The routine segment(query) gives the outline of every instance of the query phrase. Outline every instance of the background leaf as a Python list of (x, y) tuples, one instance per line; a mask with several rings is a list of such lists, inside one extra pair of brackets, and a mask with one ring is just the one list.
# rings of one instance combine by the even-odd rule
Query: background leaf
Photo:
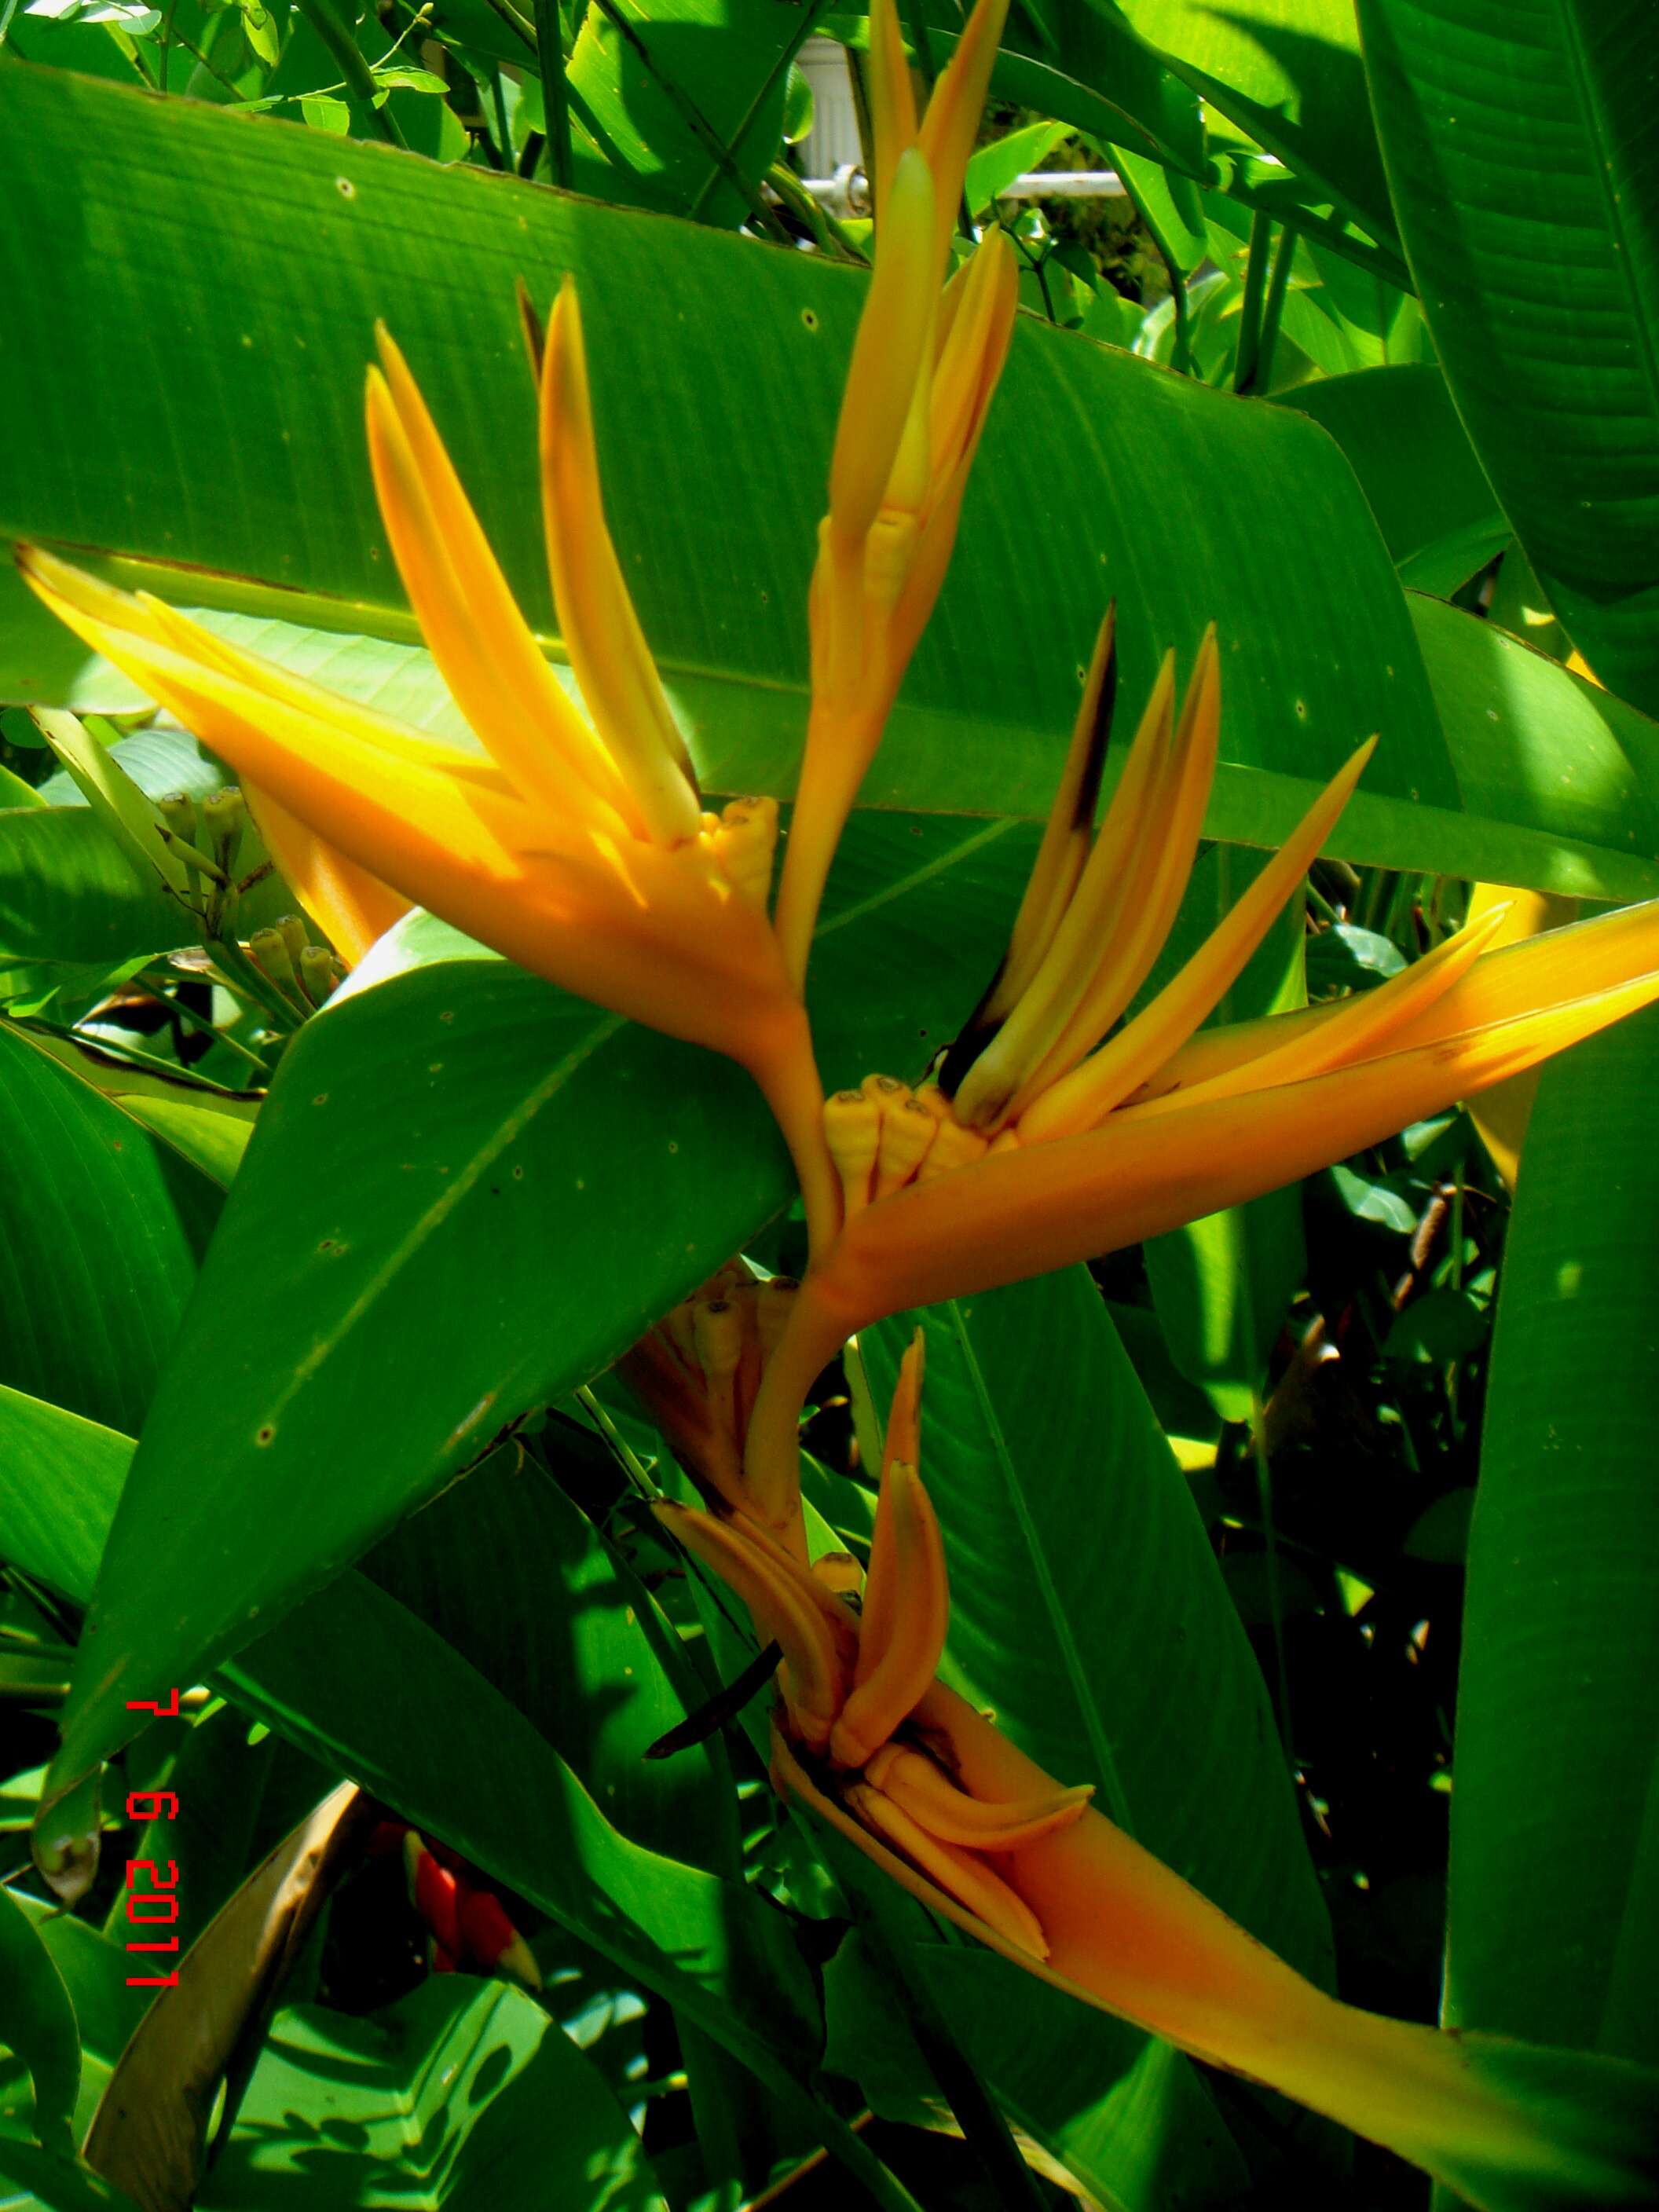
[(654, 2212), (664, 2205), (638, 2136), (596, 2069), (532, 1998), (516, 1988), (459, 1977), (435, 1977), (368, 2020), (311, 2006), (289, 2007), (275, 2021), (227, 2148), (199, 2198), (204, 2212), (249, 2212), (284, 2201), (302, 2180), (314, 2212), (358, 2212), (358, 2207), (394, 2206), (417, 2212), (532, 2212), (551, 2203), (577, 2212)]
[(1656, 122), (1650, 79), (1651, 15), (1641, 0), (1522, 0), (1495, 15), (1472, 14), (1452, 0), (1358, 0), (1371, 95), (1404, 241), (1454, 400), (1480, 458), (1558, 614), (1601, 679), (1650, 712), (1659, 711), (1659, 199), (1655, 190)]
[(1237, 0), (1224, 9), (1201, 4), (1201, 0), (1121, 0), (1121, 12), (1140, 36), (1190, 83), (1269, 152), (1279, 155), (1383, 241), (1393, 234), (1390, 205), (1367, 105), (1353, 9), (1342, 0)]
[(1404, 582), (1444, 598), (1477, 572), (1510, 538), (1510, 531), (1454, 409), (1441, 370), (1425, 362), (1374, 368), (1304, 382), (1277, 402), (1309, 415), (1331, 432), (1356, 472)]
[[(659, 1990), (795, 2108), (817, 2045), (810, 1988), (781, 1915), (761, 1896), (641, 1847), (611, 1827), (561, 1753), (512, 1703), (438, 1634), (363, 1574), (349, 1573), (313, 1597), (222, 1677), (230, 1694), (330, 1771), (349, 1774), (426, 1832), (442, 1838), (650, 1988)], [(59, 1483), (52, 1510), (21, 1510), (39, 1491), (30, 1464), (15, 1448), (0, 1450), (0, 1516), (8, 1559), (85, 1605), (128, 1461), (131, 1442), (5, 1394), (0, 1396), (0, 1443), (56, 1447)], [(641, 1632), (636, 1663), (641, 1674), (653, 1662)]]
[[(303, 133), (246, 131), (203, 107), (167, 114), (94, 82), (9, 72), (0, 102), (35, 151), (5, 265), (23, 333), (58, 324), (49, 364), (6, 356), (30, 393), (50, 392), (53, 420), (7, 455), (0, 527), (137, 559), (123, 574), (164, 581), (156, 563), (193, 563), (168, 594), (410, 638), (368, 492), (360, 423), (362, 366), (376, 314), (396, 327), (532, 621), (550, 621), (533, 485), (532, 402), (512, 301), (516, 275), (544, 297), (567, 266), (584, 285), (610, 510), (648, 635), (683, 709), (711, 788), (775, 787), (804, 716), (804, 597), (838, 392), (865, 279), (855, 272), (653, 220)], [(1457, 794), (1383, 549), (1338, 456), (1285, 410), (1253, 408), (1024, 319), (969, 491), (957, 560), (867, 797), (878, 805), (926, 783), (927, 805), (1043, 812), (1103, 599), (1116, 592), (1129, 695), (1147, 684), (1166, 641), (1189, 652), (1212, 615), (1228, 641), (1228, 760), (1267, 776), (1223, 774), (1212, 829), (1253, 836), (1349, 751), (1358, 730), (1385, 728), (1370, 792), (1456, 811)], [(94, 231), (108, 221), (125, 248), (97, 258), (105, 313), (139, 334), (118, 410), (87, 319), (52, 315)], [(127, 435), (134, 410), (165, 416), (191, 393), (192, 467)], [(469, 263), (472, 298), (464, 349), (423, 240), (438, 233)], [(21, 659), (38, 625), (12, 583), (3, 625)], [(232, 435), (257, 395), (271, 434), (256, 452)], [(708, 597), (708, 516), (721, 516), (719, 609)], [(1191, 517), (1202, 514), (1204, 557), (1193, 561)], [(228, 471), (210, 457), (234, 445), (246, 462)]]
[[(1652, 896), (1638, 880), (1650, 881), (1659, 844), (1659, 724), (1490, 623), (1414, 592), (1409, 601), (1430, 679), (1446, 720), (1459, 729), (1458, 773), (1469, 805), (1481, 812), (1496, 799), (1514, 826), (1492, 844), (1491, 857), (1499, 863), (1485, 879), (1513, 885), (1531, 881), (1533, 855), (1549, 841), (1557, 890), (1592, 895), (1590, 879), (1626, 886), (1613, 896)], [(1628, 857), (1621, 867), (1610, 860), (1619, 845)], [(1433, 859), (1432, 845), (1425, 839), (1421, 864)], [(1585, 867), (1586, 848), (1594, 846), (1598, 858)], [(1569, 849), (1562, 836), (1583, 842)]]
[(1650, 1992), (1659, 1965), (1659, 1627), (1652, 1601), (1659, 1553), (1650, 1482), (1650, 1441), (1659, 1413), (1653, 1346), (1659, 1334), (1659, 1272), (1650, 1233), (1659, 1197), (1650, 1103), (1659, 1064), (1659, 1021), (1649, 1012), (1628, 1020), (1545, 1069), (1529, 1127), (1498, 1299), (1480, 1474), (1469, 1540), (1466, 1638), (1458, 1697), (1449, 1905), (1447, 2021), (1655, 2063), (1659, 2044)]
[(13, 1164), (0, 1182), (0, 1381), (113, 1427), (135, 1428), (142, 1418), (217, 1215), (220, 1191), (173, 1150), (9, 1027), (0, 1024), (0, 1156)]
[(0, 2038), (26, 2062), (33, 2081), (33, 2132), (44, 2148), (67, 2156), (73, 2152), (70, 2123), (76, 2106), (80, 2070), (80, 2044), (73, 2006), (58, 1968), (22, 1907), (7, 1889), (0, 1887), (0, 1973), (3, 1973), (4, 2009), (0, 2014)]

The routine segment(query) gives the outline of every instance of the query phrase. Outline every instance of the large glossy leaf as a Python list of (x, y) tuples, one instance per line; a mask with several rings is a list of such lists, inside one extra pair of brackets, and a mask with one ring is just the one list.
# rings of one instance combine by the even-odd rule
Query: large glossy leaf
[(811, 20), (805, 6), (786, 12), (770, 0), (611, 0), (586, 10), (565, 72), (579, 120), (574, 133), (574, 187), (601, 199), (635, 199), (736, 226), (755, 209), (754, 186), (780, 149), (787, 69)]
[(1645, 0), (1521, 0), (1500, 9), (1471, 9), (1455, 0), (1358, 0), (1372, 98), (1401, 233), (1453, 398), (1491, 481), (1563, 623), (1603, 681), (1650, 711), (1659, 710), (1659, 137), (1651, 85), (1652, 15)]
[[(610, 512), (645, 622), (714, 788), (786, 786), (804, 717), (805, 594), (841, 380), (866, 280), (856, 271), (709, 232), (271, 125), (252, 131), (204, 107), (167, 112), (101, 84), (12, 70), (0, 83), (0, 126), (32, 147), (0, 265), (18, 339), (0, 362), (0, 405), (36, 409), (40, 434), (10, 443), (0, 481), (0, 529), (125, 556), (175, 599), (218, 600), (358, 632), (411, 636), (369, 493), (361, 424), (362, 382), (374, 317), (385, 316), (410, 356), (532, 621), (550, 624), (534, 477), (533, 404), (512, 299), (517, 275), (544, 297), (568, 266), (584, 285)], [(1166, 643), (1189, 653), (1212, 615), (1227, 644), (1227, 757), (1210, 826), (1218, 835), (1270, 834), (1372, 727), (1385, 732), (1366, 803), (1395, 837), (1426, 806), (1457, 814), (1457, 793), (1386, 555), (1347, 470), (1327, 441), (1285, 410), (1246, 404), (1025, 318), (969, 492), (957, 558), (866, 796), (872, 804), (1043, 811), (1103, 599), (1116, 593), (1129, 695), (1146, 684)], [(15, 667), (39, 632), (12, 583), (1, 629)], [(464, 339), (441, 270), (464, 260), (470, 274)], [(131, 334), (119, 389), (109, 379), (104, 332), (113, 323)], [(179, 422), (177, 441), (130, 436), (134, 418)]]
[(80, 2044), (73, 2006), (60, 1971), (21, 1904), (0, 1887), (0, 2043), (21, 2057), (29, 2070), (33, 2091), (33, 2130), (43, 2148), (65, 2156), (71, 2151), (70, 2118), (76, 2106), (81, 2066)]
[(0, 1493), (0, 1556), (82, 1603), (88, 1598), (132, 1450), (131, 1437), (27, 1394), (0, 1387), (0, 1466), (12, 1470)]
[[(1595, 884), (1619, 886), (1612, 896), (1651, 896), (1659, 887), (1653, 862), (1659, 853), (1659, 724), (1496, 626), (1423, 594), (1411, 593), (1410, 605), (1431, 682), (1449, 725), (1459, 728), (1458, 772), (1469, 805), (1480, 811), (1500, 795), (1514, 827), (1493, 842), (1487, 881), (1530, 885), (1544, 844), (1552, 847), (1547, 867), (1556, 890), (1595, 897)], [(1419, 866), (1431, 866), (1432, 840), (1425, 840)]]
[[(82, 2142), (116, 2061), (149, 2001), (143, 1993), (125, 1986), (131, 1956), (83, 1920), (61, 1913), (20, 1888), (9, 1893), (32, 1923), (56, 1968), (73, 2008), (73, 2027), (80, 2044), (80, 2081), (72, 2124), (75, 2142)], [(27, 2114), (29, 2092), (21, 2077), (27, 2072), (14, 2056), (0, 2063), (0, 2106)], [(14, 2040), (0, 2031), (0, 2042)]]
[(1654, 2062), (1659, 2056), (1659, 2026), (1651, 2001), (1659, 1953), (1659, 1540), (1652, 1486), (1652, 1438), (1659, 1421), (1659, 1267), (1652, 1232), (1659, 1197), (1651, 1105), (1659, 1072), (1659, 1019), (1650, 1012), (1631, 1019), (1545, 1069), (1532, 1115), (1500, 1288), (1469, 1566), (1455, 1751), (1446, 2008), (1449, 2021)]
[[(729, 1063), (620, 1022), (470, 948), (423, 918), (384, 941), (343, 997), (306, 1027), (285, 1058), (229, 1198), (226, 1219), (121, 1503), (94, 1603), (95, 1651), (67, 1721), (61, 1774), (125, 1733), (134, 1683), (193, 1678), (342, 1566), (483, 1447), (506, 1422), (599, 1370), (790, 1197), (787, 1158), (757, 1091)], [(1033, 840), (1026, 830), (866, 817), (849, 840), (814, 960), (822, 1068), (832, 1086), (879, 1065), (916, 1073), (971, 1007), (1003, 942)]]
[(221, 1193), (167, 1146), (7, 1025), (0, 1027), (0, 1382), (100, 1421), (134, 1430), (142, 1420), (217, 1215)]
[(189, 919), (165, 893), (158, 877), (140, 876), (102, 822), (83, 805), (0, 811), (0, 959), (53, 962), (66, 964), (116, 963), (128, 957), (165, 951), (185, 941), (191, 933)]
[(536, 2212), (553, 2203), (571, 2212), (660, 2212), (664, 2204), (637, 2135), (594, 2065), (532, 1999), (516, 1988), (456, 1978), (432, 1978), (394, 2005), (363, 2020), (311, 2006), (289, 2008), (275, 2021), (237, 2117), (236, 2129), (198, 2200), (206, 2212), (255, 2212), (287, 2203), (301, 2182), (313, 2212), (359, 2212), (359, 2208), (394, 2205), (407, 2212)]
[(1282, 158), (1383, 242), (1393, 237), (1392, 215), (1366, 97), (1352, 0), (1237, 0), (1226, 9), (1203, 4), (1203, 0), (1117, 0), (1121, 12), (1142, 37), (1223, 113), (1242, 125), (1265, 149)]
[(1510, 537), (1510, 528), (1452, 405), (1441, 370), (1425, 362), (1369, 368), (1302, 384), (1278, 402), (1310, 416), (1334, 436), (1359, 480), (1405, 584), (1445, 596), (1474, 574)]
[[(105, 86), (11, 70), (0, 82), (0, 115), (33, 154), (0, 256), (19, 342), (0, 356), (0, 402), (54, 410), (40, 437), (11, 441), (0, 462), (0, 528), (131, 556), (120, 572), (191, 604), (206, 598), (315, 626), (412, 639), (374, 516), (361, 450), (361, 376), (373, 317), (384, 312), (408, 347), (534, 620), (550, 622), (532, 477), (534, 426), (510, 291), (519, 272), (544, 291), (568, 264), (587, 288), (610, 504), (653, 638), (713, 789), (787, 789), (804, 709), (804, 592), (836, 397), (862, 278), (738, 240), (278, 126), (252, 131), (204, 109), (159, 110)], [(1335, 840), (1350, 858), (1628, 896), (1659, 878), (1570, 850), (1570, 832), (1514, 840), (1501, 787), (1486, 817), (1459, 797), (1380, 544), (1338, 455), (1304, 424), (1025, 322), (970, 489), (953, 572), (866, 795), (871, 804), (1037, 815), (1045, 811), (1102, 597), (1116, 592), (1131, 694), (1167, 640), (1186, 647), (1213, 613), (1229, 645), (1226, 752), (1208, 827), (1240, 842), (1273, 842), (1358, 736), (1376, 727), (1386, 740)], [(0, 695), (67, 685), (60, 635), (8, 572), (0, 572)], [(472, 270), (465, 345), (423, 240), (437, 234)], [(134, 410), (159, 422), (189, 406), (174, 444), (129, 436)], [(118, 392), (106, 374), (106, 322), (134, 332)], [(271, 411), (271, 437), (252, 447), (244, 426)], [(125, 250), (85, 257), (105, 231)]]
[(654, 1601), (633, 1574), (608, 1551), (591, 1523), (536, 1464), (509, 1446), (392, 1532), (365, 1559), (365, 1572), (418, 1618), (434, 1628), (556, 1745), (617, 1827), (639, 1842), (720, 1871), (735, 1869), (739, 1854), (730, 1771), (720, 1737), (666, 1761), (647, 1759), (647, 1747), (684, 1717), (685, 1704), (665, 1671), (650, 1662), (640, 1630)]

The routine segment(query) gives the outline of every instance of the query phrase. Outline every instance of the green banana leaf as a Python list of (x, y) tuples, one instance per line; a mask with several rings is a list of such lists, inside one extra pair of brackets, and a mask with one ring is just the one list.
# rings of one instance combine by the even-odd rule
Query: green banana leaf
[(161, 1139), (6, 1024), (0, 1024), (0, 1153), (11, 1165), (0, 1182), (0, 1381), (96, 1421), (133, 1429), (143, 1417), (218, 1213), (221, 1191)]
[(534, 1999), (519, 1988), (461, 1977), (431, 1978), (394, 2004), (365, 2019), (311, 2005), (289, 2006), (274, 2021), (227, 2146), (198, 2200), (204, 2212), (240, 2212), (303, 2181), (310, 2212), (351, 2212), (390, 2196), (409, 2212), (533, 2212), (553, 2203), (571, 2212), (666, 2212), (666, 2203), (637, 2134), (595, 2066)]
[(1659, 1966), (1659, 1627), (1652, 1597), (1659, 1571), (1659, 1523), (1652, 1507), (1652, 1443), (1659, 1407), (1653, 1344), (1659, 1328), (1659, 1268), (1651, 1231), (1659, 1197), (1650, 1104), (1659, 1064), (1659, 1020), (1649, 1011), (1580, 1047), (1544, 1071), (1528, 1131), (1498, 1305), (1480, 1475), (1469, 1541), (1468, 1591), (1455, 1732), (1445, 2007), (1448, 2021), (1659, 2062), (1659, 2022), (1650, 1999)]
[(1320, 422), (1338, 441), (1361, 483), (1405, 584), (1445, 598), (1477, 572), (1510, 537), (1510, 528), (1453, 407), (1442, 371), (1428, 363), (1375, 368), (1310, 381), (1276, 399)]
[(74, 2008), (60, 1970), (23, 1907), (7, 1889), (0, 1888), (0, 1981), (5, 1993), (5, 2009), (0, 2013), (0, 2039), (25, 2063), (33, 2087), (33, 2132), (43, 2149), (62, 2157), (72, 2154), (70, 2120), (76, 2106), (81, 2072), (81, 2049)]
[(1122, 16), (1154, 52), (1224, 115), (1241, 125), (1266, 151), (1279, 156), (1385, 245), (1393, 238), (1393, 216), (1369, 110), (1353, 8), (1346, 0), (1240, 0), (1224, 9), (1204, 5), (1201, 0), (1120, 0), (1106, 12)]
[(1659, 191), (1651, 76), (1652, 15), (1644, 0), (1520, 0), (1499, 11), (1472, 10), (1453, 0), (1358, 0), (1374, 109), (1402, 237), (1455, 404), (1492, 486), (1567, 631), (1604, 683), (1650, 712), (1659, 711)]

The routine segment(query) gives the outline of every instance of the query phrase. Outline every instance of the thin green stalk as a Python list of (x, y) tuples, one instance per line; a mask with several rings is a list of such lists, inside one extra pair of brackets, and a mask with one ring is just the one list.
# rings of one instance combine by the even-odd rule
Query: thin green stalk
[(1266, 212), (1258, 210), (1253, 217), (1234, 368), (1233, 387), (1237, 393), (1251, 390), (1256, 377), (1262, 314), (1273, 227), (1273, 220)]
[(142, 47), (115, 24), (106, 26), (118, 51), (121, 52), (133, 68), (140, 82), (148, 88), (160, 90), (165, 89), (158, 82), (151, 64), (145, 56)]
[(1192, 327), (1186, 278), (1171, 257), (1166, 259), (1165, 266), (1170, 280), (1174, 331), (1170, 366), (1178, 373), (1188, 375), (1193, 374)]
[(309, 1008), (302, 1012), (288, 1001), (231, 939), (210, 939), (204, 947), (228, 989), (257, 1005), (286, 1035), (307, 1017)]
[(610, 1448), (639, 1495), (652, 1504), (664, 1497), (662, 1492), (590, 1387), (581, 1385), (574, 1394)]
[[(248, 97), (209, 57), (191, 39), (174, 24), (172, 36), (191, 57), (238, 104), (246, 102)], [(165, 93), (165, 79), (164, 76), (158, 78), (156, 88)]]
[(336, 61), (352, 95), (368, 112), (380, 136), (389, 143), (404, 149), (406, 143), (396, 121), (386, 106), (374, 105), (377, 88), (369, 64), (359, 48), (351, 29), (337, 12), (332, 0), (297, 0), (300, 10), (321, 38)]
[(1279, 234), (1263, 307), (1253, 387), (1265, 394), (1270, 387), (1274, 352), (1294, 255), (1296, 240), (1294, 233), (1286, 228)]
[[(574, 177), (568, 94), (566, 82), (562, 23), (557, 0), (534, 0), (534, 35), (539, 58), (548, 146), (556, 185), (568, 190)], [(505, 12), (507, 0), (491, 0)]]

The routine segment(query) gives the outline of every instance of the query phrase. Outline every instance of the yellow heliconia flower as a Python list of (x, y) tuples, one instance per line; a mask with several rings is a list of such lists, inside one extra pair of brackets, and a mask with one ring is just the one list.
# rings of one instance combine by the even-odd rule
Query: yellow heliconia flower
[(813, 1261), (757, 1401), (747, 1442), (747, 1486), (769, 1526), (793, 1523), (798, 1412), (813, 1378), (848, 1337), (881, 1316), (1038, 1274), (1152, 1237), (1313, 1172), (1538, 1062), (1659, 996), (1659, 901), (1492, 950), (1504, 910), (1495, 908), (1377, 989), (1332, 1005), (1200, 1031), (1328, 837), (1372, 749), (1356, 751), (1206, 943), (1148, 1003), (1115, 1028), (1150, 973), (1178, 909), (1197, 847), (1217, 757), (1220, 704), (1216, 638), (1207, 632), (1178, 713), (1173, 656), (1165, 658), (1103, 823), (1092, 820), (1114, 688), (1114, 623), (1103, 623), (1057, 799), (999, 975), (933, 1080), (915, 1091), (886, 1076), (832, 1096), (823, 1115), (842, 1185), (842, 1228)]
[(948, 1628), (949, 1599), (941, 1534), (918, 1474), (922, 1341), (919, 1334), (903, 1360), (883, 1455), (878, 1503), (861, 1604), (849, 1602), (844, 1554), (807, 1565), (739, 1511), (726, 1516), (660, 1504), (661, 1522), (747, 1606), (757, 1638), (781, 1650), (770, 1765), (775, 1788), (833, 1826), (921, 1903), (1028, 1972), (1085, 2002), (1124, 2018), (1204, 2060), (1266, 2084), (1416, 2162), (1491, 2212), (1650, 2203), (1659, 2133), (1654, 2076), (1643, 2069), (1394, 2021), (1343, 2003), (1316, 1989), (1091, 1805), (1091, 1785), (1060, 1785), (936, 1675)]
[(792, 978), (804, 979), (817, 911), (836, 844), (950, 562), (965, 483), (1011, 336), (1018, 284), (1012, 248), (994, 228), (940, 295), (965, 173), (1008, 0), (980, 0), (918, 125), (894, 0), (872, 0), (869, 60), (878, 247), (876, 267), (858, 331), (832, 455), (829, 498), (811, 590), (811, 700), (806, 744), (779, 893), (776, 924)]
[[(359, 935), (381, 922), (368, 884), (391, 887), (553, 982), (669, 1034), (728, 1054), (755, 1075), (790, 1143), (814, 1220), (834, 1198), (805, 1013), (787, 974), (767, 913), (777, 813), (770, 799), (732, 803), (720, 817), (707, 812), (627, 588), (604, 514), (578, 302), (568, 277), (550, 322), (539, 380), (541, 475), (549, 560), (562, 631), (590, 722), (556, 678), (514, 601), (405, 362), (384, 331), (366, 395), (369, 452), (383, 522), (409, 598), (441, 674), (484, 750), (473, 755), (335, 695), (224, 641), (149, 595), (124, 593), (34, 547), (18, 549), (23, 574), (52, 610), (233, 765), (256, 790), (256, 806), (325, 927), (357, 905)], [(329, 889), (320, 853), (302, 851), (291, 823), (338, 853), (355, 875)]]

